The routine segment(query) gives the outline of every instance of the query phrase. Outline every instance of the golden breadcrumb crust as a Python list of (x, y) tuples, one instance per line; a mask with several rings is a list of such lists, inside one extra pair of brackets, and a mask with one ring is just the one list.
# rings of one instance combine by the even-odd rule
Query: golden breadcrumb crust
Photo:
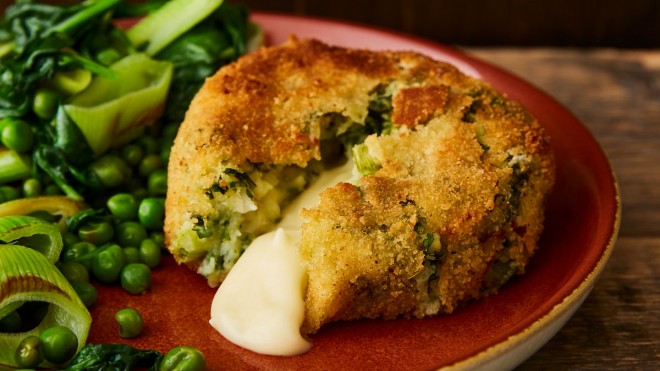
[[(320, 159), (320, 138), (324, 115), (335, 113), (356, 122), (364, 122), (375, 91), (384, 90), (391, 94), (393, 134), (367, 137), (365, 144), (383, 166), (375, 173), (364, 177), (356, 185), (341, 183), (322, 192), (320, 206), (305, 210), (300, 254), (309, 274), (304, 332), (312, 333), (329, 321), (376, 317), (421, 316), (451, 312), (464, 302), (494, 292), (498, 285), (490, 282), (512, 270), (520, 274), (535, 249), (543, 224), (543, 200), (554, 182), (554, 164), (548, 141), (540, 125), (524, 108), (493, 90), (487, 83), (464, 75), (453, 66), (412, 52), (378, 52), (329, 46), (318, 41), (293, 38), (283, 45), (261, 49), (222, 69), (208, 79), (193, 101), (173, 145), (170, 159), (165, 229), (168, 246), (178, 260), (176, 237), (192, 217), (214, 211), (204, 192), (217, 178), (219, 165), (229, 163), (239, 167), (251, 164), (306, 166), (311, 159)], [(494, 267), (508, 267), (501, 275)], [(199, 261), (186, 262), (195, 268)]]

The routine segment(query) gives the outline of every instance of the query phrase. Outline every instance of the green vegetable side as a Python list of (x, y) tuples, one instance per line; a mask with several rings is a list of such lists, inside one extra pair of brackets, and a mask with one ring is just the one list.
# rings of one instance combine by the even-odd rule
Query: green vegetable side
[[(19, 0), (7, 9), (0, 26), (0, 184), (14, 188), (18, 192), (0, 191), (0, 201), (46, 194), (62, 194), (79, 201), (106, 197), (119, 191), (135, 192), (139, 188), (134, 178), (143, 177), (146, 189), (148, 178), (140, 169), (141, 161), (152, 155), (161, 156), (164, 169), (175, 134), (190, 101), (205, 79), (220, 67), (243, 54), (256, 27), (249, 26), (247, 9), (220, 0), (170, 1), (150, 1), (145, 4), (133, 5), (121, 0), (93, 0), (66, 7), (41, 4), (28, 0)], [(127, 28), (119, 27), (125, 17), (145, 17)], [(154, 178), (151, 188), (163, 190), (163, 183)], [(142, 154), (127, 148), (141, 148)]]
[[(14, 289), (0, 291), (0, 318), (13, 317), (17, 323), (8, 328), (6, 323), (0, 327), (0, 363), (12, 366), (21, 366), (25, 358), (36, 359), (43, 365), (47, 366), (67, 362), (83, 346), (91, 325), (91, 316), (71, 285), (48, 257), (54, 253), (58, 255), (62, 248), (62, 242), (59, 229), (55, 226), (30, 217), (10, 216), (0, 219), (0, 235), (5, 243), (13, 243), (0, 246), (0, 287), (13, 287)], [(44, 358), (29, 356), (30, 352), (19, 352), (19, 347), (32, 347), (32, 339), (26, 345), (24, 340), (32, 336), (39, 336), (44, 346), (45, 365), (41, 363)], [(27, 316), (40, 312), (27, 306), (31, 303), (42, 303), (46, 305), (39, 318), (31, 327)], [(60, 359), (61, 354), (69, 357)], [(65, 343), (61, 349), (58, 344)]]
[[(85, 344), (92, 320), (86, 308), (97, 302), (97, 282), (120, 285), (131, 295), (149, 294), (151, 270), (157, 268), (164, 250), (163, 223), (169, 151), (189, 103), (205, 79), (221, 66), (238, 58), (261, 39), (259, 27), (249, 23), (247, 9), (218, 0), (152, 0), (133, 5), (123, 0), (90, 0), (67, 6), (43, 4), (30, 0), (18, 0), (6, 10), (0, 25), (0, 280), (21, 282), (23, 289), (9, 294), (0, 291), (0, 364), (27, 368), (48, 367), (71, 370), (120, 369), (166, 369), (205, 370), (204, 356), (195, 348), (177, 347), (166, 354), (117, 344)], [(123, 329), (121, 337), (139, 336), (142, 319), (138, 312), (119, 315)], [(38, 277), (58, 289), (53, 292), (30, 287), (30, 277)], [(137, 24), (123, 19), (141, 17)]]

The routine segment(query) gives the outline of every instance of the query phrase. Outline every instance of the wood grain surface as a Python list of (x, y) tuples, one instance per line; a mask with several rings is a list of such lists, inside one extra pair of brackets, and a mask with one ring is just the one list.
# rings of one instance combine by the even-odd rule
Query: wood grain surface
[(608, 49), (579, 50), (575, 49), (469, 48), (465, 51), (520, 76), (556, 98), (577, 116), (598, 140), (612, 163), (618, 179), (623, 205), (621, 227), (613, 255), (592, 292), (572, 319), (547, 345), (520, 366), (517, 370), (605, 370), (609, 369), (648, 370), (660, 370), (660, 51), (628, 51)]

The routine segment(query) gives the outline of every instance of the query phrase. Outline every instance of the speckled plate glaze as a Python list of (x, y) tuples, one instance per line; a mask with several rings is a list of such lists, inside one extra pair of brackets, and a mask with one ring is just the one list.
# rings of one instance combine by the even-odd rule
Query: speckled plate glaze
[[(195, 346), (205, 353), (209, 369), (394, 369), (398, 370), (439, 368), (458, 369), (508, 369), (516, 366), (536, 351), (560, 329), (586, 298), (611, 253), (619, 226), (620, 204), (615, 177), (604, 153), (589, 132), (572, 114), (550, 97), (522, 80), (489, 64), (442, 45), (386, 31), (333, 21), (271, 14), (255, 13), (253, 19), (264, 27), (269, 44), (280, 44), (290, 35), (318, 38), (328, 43), (350, 47), (415, 50), (456, 65), (468, 74), (482, 78), (514, 99), (521, 101), (539, 120), (550, 134), (557, 161), (557, 184), (548, 201), (545, 231), (540, 242), (540, 249), (531, 261), (526, 274), (507, 284), (499, 294), (470, 304), (452, 315), (423, 319), (385, 321), (369, 320), (337, 323), (326, 326), (311, 338), (315, 347), (306, 354), (295, 357), (275, 357), (259, 355), (233, 345), (216, 333), (208, 323), (210, 306), (215, 290), (208, 287), (203, 278), (183, 267), (178, 267), (169, 256), (165, 258), (162, 265), (153, 272), (152, 289), (144, 296), (132, 296), (115, 287), (99, 287), (99, 301), (92, 309), (93, 323), (89, 341), (95, 343), (122, 342), (141, 348), (165, 351), (177, 345)], [(141, 337), (128, 340), (118, 337), (113, 312), (128, 306), (140, 309), (147, 324)]]

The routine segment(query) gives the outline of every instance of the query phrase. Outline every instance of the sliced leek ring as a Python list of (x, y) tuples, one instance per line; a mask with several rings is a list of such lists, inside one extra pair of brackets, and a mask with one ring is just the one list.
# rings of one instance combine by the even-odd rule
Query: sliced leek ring
[[(0, 333), (0, 364), (12, 366), (19, 366), (15, 363), (14, 356), (17, 347), (24, 337), (33, 335), (38, 336), (44, 329), (59, 325), (65, 326), (71, 329), (78, 338), (78, 352), (85, 344), (91, 324), (91, 316), (70, 284), (57, 268), (42, 254), (32, 249), (18, 245), (5, 245), (0, 247), (0, 304), (0, 318), (5, 316), (24, 303), (34, 301), (45, 302), (49, 303), (48, 312), (42, 322), (35, 328), (25, 332), (17, 333)], [(47, 367), (51, 365), (44, 361), (40, 366)]]
[(17, 215), (17, 216), (0, 217), (0, 241), (6, 243), (13, 242), (33, 249), (46, 256), (49, 261), (54, 264), (59, 258), (63, 245), (61, 234), (58, 228), (54, 225), (34, 217)]
[(154, 60), (144, 54), (132, 54), (114, 63), (110, 69), (118, 75), (114, 78), (97, 76), (85, 90), (71, 99), (63, 108), (82, 133), (93, 152), (98, 156), (106, 152), (111, 146), (115, 147), (125, 144), (141, 135), (145, 127), (153, 123), (162, 114), (172, 78), (173, 66), (170, 62)]
[(65, 196), (43, 196), (37, 197), (17, 199), (0, 204), (0, 217), (15, 215), (26, 215), (36, 211), (45, 211), (49, 213), (60, 217), (58, 224), (60, 231), (65, 231), (66, 227), (65, 223), (66, 219), (72, 216), (78, 212), (84, 209), (84, 205), (81, 203)]

